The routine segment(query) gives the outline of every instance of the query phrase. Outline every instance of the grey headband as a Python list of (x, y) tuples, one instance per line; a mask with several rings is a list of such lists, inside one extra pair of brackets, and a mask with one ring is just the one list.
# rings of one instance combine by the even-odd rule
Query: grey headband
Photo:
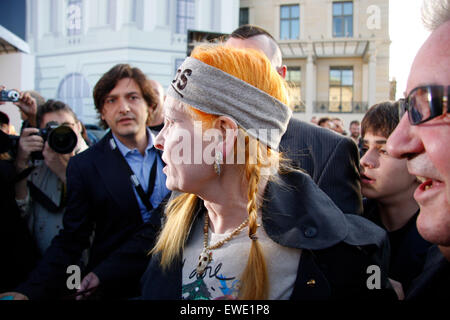
[(241, 80), (218, 69), (208, 65), (192, 57), (188, 57), (179, 68), (175, 77), (168, 89), (166, 94), (208, 114), (229, 116), (235, 120), (238, 125), (247, 131), (247, 133), (277, 151), (280, 140), (286, 129), (292, 113), (290, 109), (280, 101), (257, 88)]

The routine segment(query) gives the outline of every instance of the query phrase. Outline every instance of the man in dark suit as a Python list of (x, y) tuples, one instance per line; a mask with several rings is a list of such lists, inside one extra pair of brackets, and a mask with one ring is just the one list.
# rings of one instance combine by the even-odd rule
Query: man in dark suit
[[(360, 181), (358, 169), (359, 163), (358, 149), (350, 139), (334, 133), (330, 131), (291, 117), (287, 130), (282, 138), (280, 145), (280, 150), (285, 153), (286, 157), (294, 162), (294, 165), (306, 171), (316, 183), (333, 201), (344, 213), (362, 214), (363, 210), (360, 189)], [(282, 63), (281, 51), (273, 37), (266, 31), (260, 27), (249, 25), (244, 25), (235, 30), (227, 41), (225, 45), (241, 48), (251, 48), (261, 50), (269, 59), (280, 75), (285, 79), (287, 68)]]
[[(89, 259), (85, 271), (91, 271), (130, 238), (137, 230), (145, 224), (156, 230), (160, 229), (160, 219), (158, 207), (169, 192), (165, 186), (165, 176), (162, 172), (163, 164), (159, 152), (153, 147), (154, 135), (146, 126), (149, 106), (156, 102), (155, 94), (148, 80), (141, 70), (120, 63), (104, 74), (94, 88), (94, 102), (102, 121), (110, 130), (101, 141), (86, 151), (72, 158), (67, 169), (67, 207), (63, 222), (63, 229), (54, 239), (42, 260), (26, 282), (20, 285), (12, 295), (17, 299), (41, 299), (59, 297), (67, 291), (66, 283), (68, 279), (67, 268), (71, 265), (78, 265), (83, 249), (90, 248)], [(120, 293), (113, 293), (115, 297), (120, 297)]]

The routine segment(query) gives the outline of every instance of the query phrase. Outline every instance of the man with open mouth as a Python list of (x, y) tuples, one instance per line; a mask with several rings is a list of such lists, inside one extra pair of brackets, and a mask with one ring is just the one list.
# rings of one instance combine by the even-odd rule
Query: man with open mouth
[(400, 122), (396, 129), (389, 138), (387, 144), (387, 151), (396, 158), (406, 158), (409, 173), (416, 176), (422, 182), (413, 194), (420, 207), (420, 213), (417, 220), (418, 231), (423, 238), (437, 245), (430, 248), (426, 264), (421, 275), (413, 284), (406, 297), (410, 299), (425, 297), (429, 299), (448, 299), (450, 290), (450, 152), (448, 141), (450, 134), (450, 111), (448, 100), (450, 89), (450, 0), (432, 1), (424, 3), (424, 20), (432, 32), (428, 38), (419, 50), (413, 62), (407, 84), (404, 103), (400, 109), (402, 114)]

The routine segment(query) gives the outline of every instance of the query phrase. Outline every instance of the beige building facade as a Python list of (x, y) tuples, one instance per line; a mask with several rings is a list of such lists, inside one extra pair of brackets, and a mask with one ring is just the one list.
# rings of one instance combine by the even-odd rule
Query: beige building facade
[(291, 99), (295, 117), (308, 121), (314, 116), (319, 118), (323, 116), (337, 116), (344, 120), (347, 129), (351, 120), (361, 120), (367, 108), (376, 103), (389, 99), (390, 84), (389, 79), (389, 0), (240, 0), (240, 24), (250, 23), (262, 27), (272, 34), (279, 44), (283, 55), (283, 62), (288, 68), (287, 79), (291, 85)]

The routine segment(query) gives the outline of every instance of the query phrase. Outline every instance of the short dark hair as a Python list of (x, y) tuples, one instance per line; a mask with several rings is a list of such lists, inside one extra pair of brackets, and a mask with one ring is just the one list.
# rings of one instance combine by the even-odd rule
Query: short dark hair
[(272, 40), (276, 41), (271, 34), (264, 29), (258, 26), (249, 24), (247, 24), (239, 27), (232, 32), (230, 36), (234, 38), (245, 39), (246, 39), (259, 35), (265, 35), (272, 39)]
[(399, 122), (399, 112), (398, 114), (399, 101), (394, 102), (390, 101), (380, 103), (376, 104), (369, 108), (369, 109), (363, 118), (361, 122), (361, 136), (364, 137), (367, 132), (372, 132), (373, 134), (380, 135), (387, 139), (397, 126)]
[(352, 120), (350, 123), (350, 127), (354, 124), (360, 125), (360, 122), (357, 120)]
[[(108, 95), (115, 87), (119, 81), (125, 78), (130, 78), (134, 80), (141, 89), (144, 99), (149, 107), (154, 106), (157, 102), (157, 96), (153, 88), (145, 74), (138, 68), (132, 67), (128, 64), (117, 64), (104, 74), (96, 84), (94, 88), (93, 94), (95, 107), (100, 117), (105, 100)], [(104, 128), (108, 128), (107, 123), (103, 120), (100, 119), (100, 123)]]
[(326, 121), (330, 121), (332, 120), (328, 117), (321, 117), (318, 121), (317, 125), (318, 124), (320, 127), (321, 125), (322, 124), (328, 122)]
[(3, 112), (0, 111), (0, 125), (6, 124), (9, 125), (10, 121), (10, 120), (7, 114)]
[(50, 99), (43, 104), (39, 106), (38, 105), (36, 116), (36, 122), (38, 129), (41, 126), (43, 118), (45, 114), (54, 112), (63, 111), (71, 114), (76, 122), (79, 122), (78, 118), (74, 112), (70, 107), (70, 106), (61, 101), (55, 100)]

